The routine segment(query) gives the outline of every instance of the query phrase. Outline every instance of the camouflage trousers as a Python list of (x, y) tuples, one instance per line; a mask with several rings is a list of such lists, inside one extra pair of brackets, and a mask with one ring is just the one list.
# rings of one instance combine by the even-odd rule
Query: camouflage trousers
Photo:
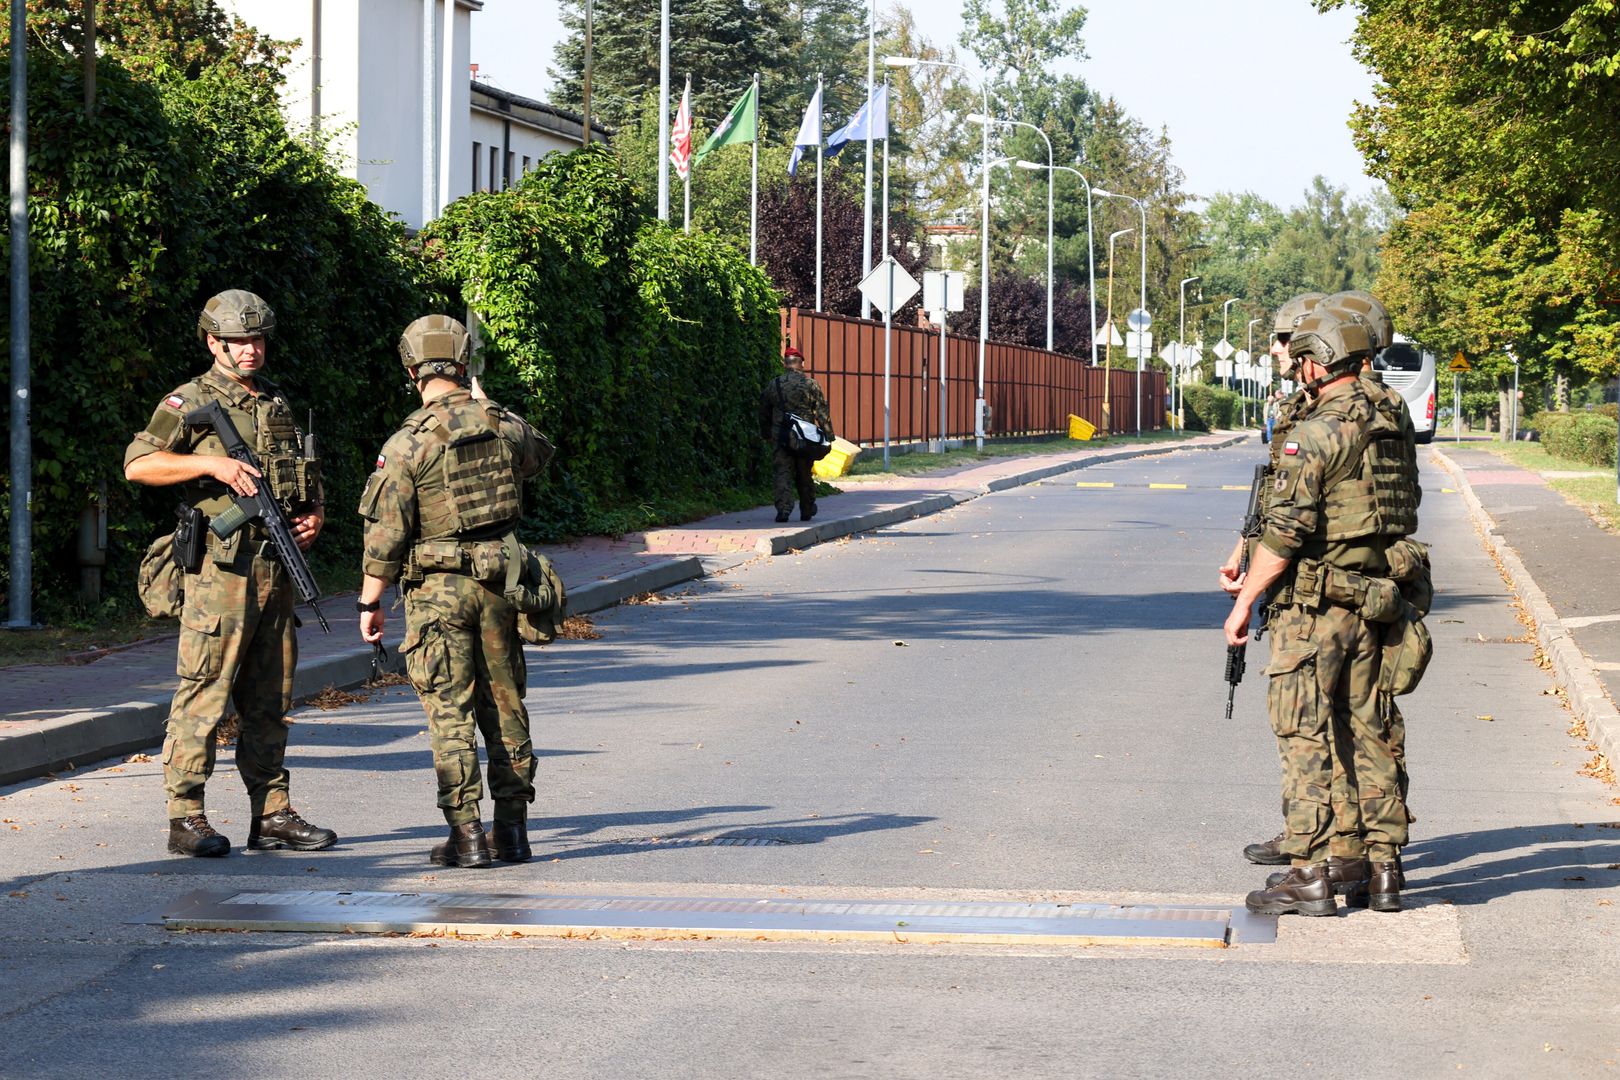
[(774, 450), (774, 505), (779, 513), (790, 513), (794, 506), (796, 497), (802, 513), (814, 514), (816, 510), (815, 483), (812, 472), (814, 462), (779, 447)]
[(290, 706), (297, 655), (293, 587), (280, 563), (241, 550), (230, 567), (205, 559), (199, 573), (186, 575), (177, 664), (180, 685), (172, 700), (163, 752), (164, 779), (171, 819), (204, 812), (204, 788), (216, 765), (216, 730), (233, 703), (240, 719), (234, 762), (249, 794), (251, 814), (259, 817), (288, 807), (288, 774), (283, 764), (289, 731), (284, 717)]
[(533, 778), (536, 766), (524, 698), (527, 672), (514, 607), (499, 590), (459, 573), (429, 573), (405, 592), (407, 632), (402, 648), (408, 675), (426, 710), (438, 788), (437, 802), (451, 826), (479, 820), (483, 789), (477, 759), (477, 736), (481, 732), (486, 747), (489, 785), (496, 820), (523, 821), (534, 798)]
[[(1365, 856), (1366, 849), (1357, 792), (1339, 754), (1333, 757), (1331, 806), (1333, 821), (1333, 832), (1329, 845), (1329, 854), (1335, 857), (1356, 858)], [(1397, 771), (1397, 786), (1409, 824), (1414, 821), (1407, 800), (1409, 781), (1405, 759), (1405, 720), (1392, 697), (1385, 704), (1389, 712), (1388, 739)], [(1285, 797), (1283, 808), (1285, 820), (1287, 815), (1287, 801)]]
[(1402, 792), (1402, 770), (1397, 760), (1393, 697), (1379, 692), (1382, 627), (1362, 620), (1353, 610), (1329, 604), (1318, 611), (1296, 606), (1276, 608), (1271, 621), (1273, 635), (1268, 706), (1283, 765), (1283, 795), (1287, 827), (1280, 849), (1298, 864), (1324, 861), (1330, 854), (1360, 854), (1345, 837), (1357, 837), (1367, 858), (1390, 862), (1407, 839), (1408, 818)]

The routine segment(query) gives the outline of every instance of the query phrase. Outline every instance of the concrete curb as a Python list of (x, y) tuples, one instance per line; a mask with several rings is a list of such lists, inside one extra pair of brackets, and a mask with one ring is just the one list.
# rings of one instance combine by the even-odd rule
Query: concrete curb
[[(25, 732), (8, 733), (0, 726), (0, 785), (37, 777), (62, 768), (154, 747), (161, 742), (170, 702), (127, 702), (101, 710), (70, 713), (33, 725)], [(976, 498), (1089, 466), (1187, 450), (1214, 450), (1236, 445), (1251, 435), (1236, 434), (1217, 443), (1195, 447), (1167, 444), (1104, 452), (999, 478), (988, 483), (933, 495), (862, 514), (811, 524), (798, 531), (758, 540), (755, 551), (764, 555), (779, 555), (827, 541), (938, 513)], [(594, 581), (569, 590), (568, 615), (582, 615), (612, 607), (640, 593), (665, 589), (740, 564), (755, 556), (742, 555), (709, 562), (694, 556), (657, 560), (622, 576)], [(347, 690), (360, 685), (370, 676), (373, 649), (361, 646), (300, 664), (294, 680), (294, 701), (301, 704), (328, 687)], [(390, 653), (389, 670), (399, 670), (398, 653)]]
[(1474, 522), (1482, 529), (1487, 547), (1500, 560), (1526, 610), (1536, 623), (1538, 644), (1552, 664), (1556, 678), (1564, 685), (1573, 714), (1585, 723), (1592, 742), (1611, 764), (1620, 762), (1620, 711), (1605, 691), (1591, 660), (1583, 653), (1522, 560), (1496, 529), (1496, 523), (1473, 489), (1463, 470), (1439, 449), (1431, 446), (1429, 451), (1452, 476)]

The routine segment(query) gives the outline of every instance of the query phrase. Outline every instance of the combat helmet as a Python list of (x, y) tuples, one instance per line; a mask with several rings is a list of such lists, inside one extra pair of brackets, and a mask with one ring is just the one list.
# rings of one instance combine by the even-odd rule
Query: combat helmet
[(198, 340), (206, 342), (208, 334), (222, 340), (241, 339), (267, 335), (275, 329), (276, 319), (272, 308), (259, 296), (246, 290), (232, 289), (218, 293), (207, 301), (199, 318), (198, 327)]
[(1333, 374), (1356, 370), (1364, 359), (1370, 357), (1375, 349), (1373, 342), (1375, 335), (1367, 320), (1358, 313), (1322, 304), (1295, 325), (1289, 344), (1289, 357), (1296, 361), (1307, 356)]
[(1371, 294), (1363, 290), (1348, 290), (1327, 296), (1321, 304), (1363, 316), (1374, 337), (1373, 354), (1377, 353), (1392, 344), (1394, 332), (1392, 321), (1384, 305)]
[(1306, 316), (1311, 313), (1324, 298), (1324, 294), (1317, 292), (1307, 292), (1292, 298), (1279, 307), (1274, 318), (1273, 333), (1280, 335), (1293, 333), (1296, 325)]
[(470, 352), (470, 335), (462, 323), (448, 316), (435, 314), (418, 318), (407, 326), (399, 339), (398, 348), (403, 365), (416, 380), (434, 375), (456, 378), (463, 374)]

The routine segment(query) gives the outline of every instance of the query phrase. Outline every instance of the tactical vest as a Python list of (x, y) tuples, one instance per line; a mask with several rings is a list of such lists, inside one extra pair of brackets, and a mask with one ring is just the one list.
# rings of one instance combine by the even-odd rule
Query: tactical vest
[[(317, 498), (320, 490), (320, 460), (303, 456), (303, 441), (286, 399), (273, 386), (263, 385), (263, 395), (253, 395), (238, 404), (230, 400), (208, 379), (200, 379), (191, 384), (201, 405), (217, 401), (258, 458), (263, 475), (276, 499), (290, 513)], [(186, 500), (212, 518), (232, 503), (232, 495), (211, 480), (203, 484), (187, 484)], [(213, 452), (224, 456), (224, 447), (210, 431), (199, 445), (211, 444)]]
[(1421, 493), (1414, 445), (1405, 432), (1399, 415), (1386, 401), (1372, 399), (1358, 388), (1354, 394), (1326, 404), (1351, 419), (1366, 418), (1344, 465), (1326, 479), (1320, 526), (1326, 541), (1333, 542), (1374, 535), (1393, 537), (1409, 536), (1417, 530)]
[(484, 401), (466, 401), (450, 404), (437, 400), (416, 411), (405, 421), (405, 429), (423, 436), (438, 448), (417, 483), (418, 542), (445, 539), (483, 539), (500, 536), (511, 528), (521, 515), (521, 499), (512, 444), (501, 435), (499, 408)]

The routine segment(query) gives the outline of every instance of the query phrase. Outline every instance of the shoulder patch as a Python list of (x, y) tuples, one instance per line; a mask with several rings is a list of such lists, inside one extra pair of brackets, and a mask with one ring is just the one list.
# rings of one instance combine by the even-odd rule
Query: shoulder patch
[(163, 404), (171, 408), (178, 410), (184, 407), (186, 400), (177, 394), (172, 394), (165, 398)]
[(1298, 442), (1294, 441), (1289, 441), (1284, 444), (1283, 453), (1292, 456), (1299, 453), (1300, 446)]
[(375, 468), (379, 470), (383, 469), (386, 464), (386, 459), (383, 454), (379, 454), (376, 460)]

